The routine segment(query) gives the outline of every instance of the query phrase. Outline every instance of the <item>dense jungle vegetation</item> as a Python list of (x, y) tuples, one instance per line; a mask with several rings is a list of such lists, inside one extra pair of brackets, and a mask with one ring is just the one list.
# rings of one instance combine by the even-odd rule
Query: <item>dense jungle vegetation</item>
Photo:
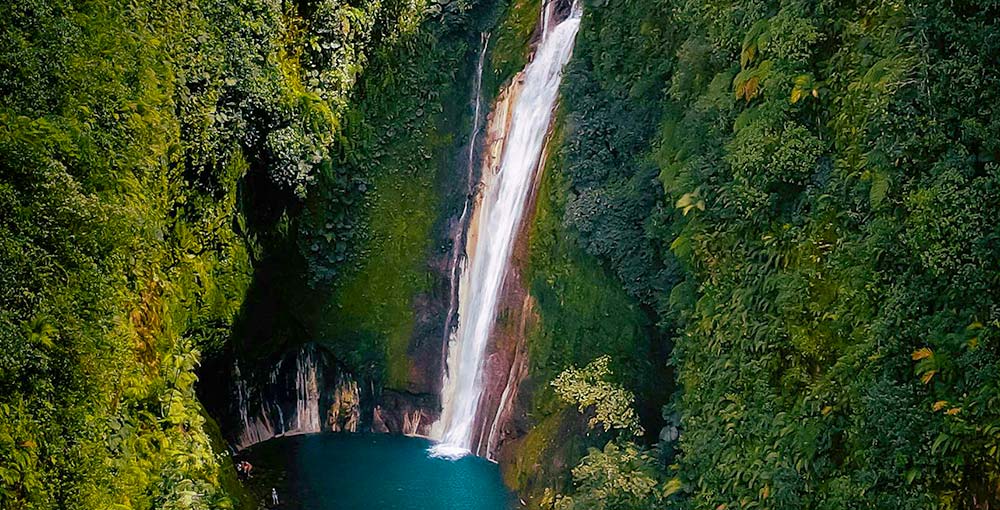
[[(530, 332), (531, 426), (505, 476), (536, 505), (561, 509), (986, 509), (1000, 506), (1000, 205), (1000, 3), (995, 0), (588, 0), (539, 187), (525, 274), (540, 319)], [(235, 350), (260, 357), (293, 340), (320, 339), (349, 367), (404, 390), (411, 367), (406, 344), (419, 326), (412, 301), (435, 285), (425, 266), (429, 254), (442, 253), (443, 220), (466, 196), (449, 178), (469, 132), (468, 89), (481, 32), (491, 32), (485, 100), (525, 64), (541, 0), (498, 1), (338, 0), (24, 0), (0, 5), (0, 508), (230, 508), (247, 506), (219, 432), (195, 395), (199, 362)]]
[[(346, 254), (369, 235), (361, 202), (372, 175), (360, 172), (352, 150), (358, 79), (370, 62), (385, 67), (432, 44), (434, 35), (469, 19), (467, 4), (378, 1), (129, 2), (108, 0), (6, 2), (0, 9), (0, 347), (0, 502), (1, 508), (226, 508), (245, 503), (218, 432), (194, 394), (198, 360), (225, 351), (234, 324), (258, 309), (243, 309), (245, 295), (255, 296), (253, 271), (286, 263), (309, 268), (290, 283), (303, 289), (320, 288), (338, 271), (358, 263)], [(434, 70), (452, 74), (457, 64)]]
[[(589, 454), (573, 472), (577, 487), (559, 508), (887, 508), (995, 508), (1000, 480), (1000, 406), (998, 331), (1000, 327), (1000, 194), (1000, 121), (997, 84), (1000, 4), (993, 1), (620, 1), (589, 4), (563, 89), (565, 136), (561, 151), (568, 186), (562, 222), (586, 251), (597, 257), (672, 335), (677, 391), (664, 416), (680, 418), (679, 443), (668, 433), (656, 452), (644, 453), (623, 438)], [(606, 370), (576, 381), (586, 387), (608, 379)]]

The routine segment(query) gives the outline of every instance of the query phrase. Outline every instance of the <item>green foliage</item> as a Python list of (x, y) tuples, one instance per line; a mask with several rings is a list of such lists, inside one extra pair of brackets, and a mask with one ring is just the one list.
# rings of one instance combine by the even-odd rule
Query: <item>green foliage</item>
[[(376, 102), (399, 97), (399, 92), (390, 88), (398, 84), (391, 80), (400, 72), (396, 52), (412, 51), (414, 41), (419, 40), (417, 24), (424, 18), (421, 6), (399, 3), (365, 2), (359, 7), (328, 0), (319, 3), (308, 19), (307, 48), (303, 57), (305, 71), (300, 73), (309, 93), (322, 99), (316, 102), (328, 107), (338, 115), (334, 126), (343, 128), (320, 130), (326, 135), (307, 149), (313, 149), (311, 161), (316, 165), (315, 182), (296, 233), (299, 246), (308, 263), (309, 281), (315, 287), (329, 287), (344, 276), (356, 271), (367, 249), (366, 243), (373, 234), (365, 197), (370, 191), (377, 173), (370, 164), (378, 149), (373, 146), (373, 129), (366, 124), (367, 107), (348, 102), (362, 72), (371, 59), (373, 77), (383, 73), (386, 77), (362, 81), (359, 87), (368, 91), (369, 101)], [(309, 166), (300, 158), (292, 158), (298, 165)], [(405, 70), (412, 72), (425, 68), (412, 66)]]
[[(402, 179), (397, 175), (381, 177), (374, 184), (375, 199), (366, 223), (372, 231), (372, 239), (362, 245), (365, 252), (358, 271), (344, 278), (334, 298), (336, 309), (328, 334), (335, 338), (353, 334), (354, 338), (345, 339), (356, 354), (349, 354), (344, 358), (359, 363), (364, 355), (357, 348), (372, 350), (387, 363), (387, 383), (389, 387), (406, 388), (410, 368), (407, 351), (414, 327), (413, 298), (430, 287), (430, 276), (424, 265), (428, 254), (437, 196), (433, 192), (431, 180), (435, 175), (432, 171)], [(357, 338), (365, 338), (366, 331), (380, 342), (373, 348), (360, 344), (354, 347)], [(412, 183), (421, 181), (421, 185), (411, 187)]]
[(493, 45), (490, 57), (491, 66), (497, 82), (502, 83), (511, 78), (527, 65), (531, 38), (538, 26), (541, 10), (542, 0), (508, 0), (506, 12), (496, 29), (496, 41)]
[(78, 8), (63, 3), (21, 2), (3, 7), (3, 37), (0, 127), (1, 190), (0, 207), (0, 342), (1, 434), (4, 452), (0, 457), (0, 506), (7, 508), (180, 508), (221, 508), (232, 503), (217, 487), (218, 461), (207, 441), (193, 387), (198, 344), (213, 350), (235, 314), (249, 279), (248, 243), (230, 228), (236, 219), (236, 182), (247, 169), (237, 148), (204, 120), (211, 112), (214, 89), (187, 96), (191, 83), (175, 64), (191, 56), (183, 38), (206, 30), (206, 19), (185, 7), (128, 9), (112, 1)]
[[(332, 176), (341, 118), (374, 40), (387, 41), (422, 17), (420, 6), (376, 2), (342, 6), (337, 2), (187, 2), (98, 0), (90, 3), (33, 0), (0, 6), (0, 219), (0, 508), (231, 508), (240, 494), (225, 453), (215, 453), (194, 388), (200, 353), (218, 354), (225, 347), (263, 248), (288, 237), (289, 219), (316, 181)], [(351, 239), (351, 222), (331, 227), (336, 243)]]
[[(529, 323), (528, 338), (531, 377), (534, 382), (530, 415), (533, 424), (523, 442), (517, 445), (516, 458), (504, 473), (509, 485), (528, 497), (541, 496), (544, 489), (570, 484), (568, 469), (586, 454), (587, 447), (604, 444), (608, 434), (588, 434), (587, 423), (562, 401), (550, 383), (567, 368), (584, 365), (604, 355), (610, 355), (612, 375), (606, 381), (631, 393), (648, 394), (648, 384), (656, 382), (649, 375), (654, 368), (650, 357), (649, 320), (637, 301), (623, 290), (620, 282), (602, 266), (599, 260), (582, 249), (563, 221), (570, 190), (561, 151), (549, 151), (536, 196), (535, 214), (528, 235), (528, 260), (523, 274), (529, 284), (539, 321)], [(562, 143), (563, 130), (558, 120), (548, 147), (559, 147)]]
[(655, 184), (656, 168), (645, 153), (662, 109), (658, 100), (663, 83), (672, 66), (665, 52), (672, 41), (671, 31), (660, 19), (667, 16), (666, 7), (655, 2), (647, 2), (586, 9), (571, 62), (567, 66), (562, 93), (567, 131), (562, 147), (563, 169), (568, 187), (563, 223), (586, 252), (601, 259), (624, 285), (629, 294), (650, 307), (663, 308), (662, 298), (677, 279), (678, 267), (672, 256), (651, 240), (662, 198), (661, 188)]
[(408, 351), (415, 327), (415, 299), (432, 288), (432, 275), (427, 263), (438, 252), (433, 244), (441, 218), (452, 212), (447, 198), (462, 191), (453, 182), (459, 143), (455, 138), (467, 125), (466, 98), (473, 79), (469, 70), (479, 48), (469, 42), (479, 43), (470, 11), (490, 7), (473, 3), (453, 3), (430, 22), (413, 27), (385, 45), (370, 59), (370, 70), (358, 84), (364, 94), (348, 107), (335, 150), (339, 154), (332, 168), (323, 173), (316, 193), (308, 198), (299, 228), (300, 245), (309, 262), (310, 280), (315, 284), (334, 283), (323, 305), (317, 336), (349, 364), (366, 370), (377, 364), (388, 388), (406, 389), (412, 373)]
[(559, 397), (568, 403), (575, 404), (581, 413), (593, 409), (593, 415), (587, 423), (590, 428), (600, 425), (607, 430), (615, 429), (636, 436), (643, 432), (634, 408), (635, 400), (634, 394), (608, 381), (612, 373), (609, 367), (610, 356), (602, 356), (581, 369), (571, 367), (564, 371), (551, 382)]
[(655, 457), (630, 443), (618, 443), (611, 441), (601, 450), (592, 448), (584, 459), (572, 471), (576, 489), (572, 496), (557, 496), (552, 507), (556, 510), (640, 510), (650, 508), (663, 508), (666, 498), (680, 490), (680, 480), (664, 481), (662, 472)]
[[(677, 504), (691, 508), (973, 508), (998, 501), (996, 348), (997, 243), (998, 118), (989, 106), (996, 101), (996, 3), (856, 2), (665, 1), (589, 4), (563, 94), (567, 115), (566, 168), (575, 197), (565, 218), (589, 251), (610, 265), (632, 294), (656, 307), (663, 325), (678, 327), (673, 356), (681, 391), (674, 405), (681, 417), (679, 475), (691, 494)], [(650, 187), (620, 183), (648, 182), (644, 163), (654, 167), (665, 195), (650, 194)], [(648, 76), (661, 77), (667, 87), (645, 87)], [(640, 112), (632, 123), (614, 117), (619, 112)], [(686, 273), (669, 269), (673, 255)]]
[[(563, 222), (567, 202), (572, 192), (564, 171), (562, 154), (556, 152), (548, 156), (537, 193), (535, 214), (529, 233), (529, 258), (524, 277), (530, 282), (531, 294), (537, 302), (540, 321), (529, 333), (530, 357), (533, 376), (548, 382), (570, 366), (585, 364), (603, 355), (612, 355), (615, 382), (623, 382), (627, 388), (640, 388), (650, 366), (648, 358), (644, 354), (649, 348), (647, 336), (644, 331), (649, 322), (637, 303), (621, 289), (621, 285), (601, 267), (599, 259), (582, 250), (573, 233)], [(557, 128), (550, 141), (550, 146), (558, 147), (562, 142), (562, 130)], [(540, 401), (553, 400), (554, 395), (541, 396)]]

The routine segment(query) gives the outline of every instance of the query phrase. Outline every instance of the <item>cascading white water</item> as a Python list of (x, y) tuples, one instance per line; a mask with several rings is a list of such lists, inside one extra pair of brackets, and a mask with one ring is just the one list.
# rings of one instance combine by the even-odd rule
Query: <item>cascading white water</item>
[(476, 227), (474, 253), (463, 281), (468, 283), (468, 289), (462, 293), (457, 333), (449, 343), (446, 373), (442, 392), (443, 412), (434, 432), (440, 434), (441, 441), (431, 448), (431, 455), (447, 458), (458, 458), (470, 453), (474, 424), (483, 388), (482, 370), (486, 348), (494, 323), (498, 299), (515, 239), (551, 120), (563, 69), (571, 54), (581, 15), (579, 7), (575, 4), (568, 18), (549, 31), (539, 46), (534, 59), (524, 70), (522, 89), (514, 104), (510, 127), (501, 157), (500, 170), (485, 189)]

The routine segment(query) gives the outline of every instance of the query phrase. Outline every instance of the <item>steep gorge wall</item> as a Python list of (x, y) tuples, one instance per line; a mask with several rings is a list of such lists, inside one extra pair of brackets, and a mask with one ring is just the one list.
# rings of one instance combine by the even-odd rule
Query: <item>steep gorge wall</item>
[[(475, 2), (459, 23), (435, 18), (370, 65), (373, 71), (360, 78), (366, 94), (352, 105), (352, 131), (339, 150), (351, 155), (340, 163), (349, 175), (363, 175), (364, 201), (352, 203), (360, 219), (362, 238), (352, 247), (333, 286), (313, 285), (313, 258), (340, 257), (325, 241), (307, 242), (305, 262), (296, 252), (306, 240), (341, 224), (343, 214), (335, 210), (345, 199), (321, 181), (299, 215), (291, 217), (289, 240), (260, 273), (230, 349), (222, 358), (209, 360), (203, 369), (200, 393), (234, 445), (241, 446), (295, 429), (293, 414), (301, 398), (294, 385), (292, 362), (310, 342), (318, 354), (319, 427), (311, 426), (307, 430), (329, 430), (326, 401), (346, 391), (359, 400), (356, 422), (348, 430), (426, 435), (440, 410), (439, 397), (452, 253), (464, 234), (462, 211), (478, 178), (479, 166), (468, 174), (466, 160), (481, 157), (472, 128), (478, 87), (482, 92), (479, 118), (483, 119), (495, 90), (492, 69), (477, 77), (477, 63), (484, 57), (485, 29), (492, 29), (494, 2)], [(246, 413), (239, 412), (240, 384), (246, 386)], [(234, 362), (242, 374), (234, 375)]]
[(550, 489), (563, 494), (571, 484), (570, 471), (591, 447), (599, 447), (610, 438), (607, 434), (587, 428), (587, 416), (558, 398), (550, 383), (564, 369), (585, 364), (604, 354), (617, 354), (616, 372), (636, 378), (646, 373), (650, 319), (599, 262), (582, 251), (563, 223), (564, 206), (569, 195), (561, 165), (564, 118), (558, 117), (543, 160), (544, 170), (537, 175), (532, 204), (521, 230), (505, 288), (490, 363), (491, 383), (487, 398), (501, 402), (491, 429), (488, 456), (499, 463), (507, 485), (517, 492), (530, 508), (539, 508)]
[(436, 419), (434, 399), (377, 388), (371, 380), (356, 377), (326, 349), (314, 343), (308, 343), (268, 361), (259, 362), (249, 370), (246, 361), (233, 363), (229, 377), (231, 382), (226, 408), (219, 411), (221, 425), (230, 444), (238, 450), (275, 437), (320, 432), (375, 432), (410, 435), (426, 435), (428, 426)]
[[(379, 299), (378, 273), (394, 279), (407, 279), (407, 270), (376, 257), (352, 279), (368, 286), (355, 293), (350, 279), (333, 304), (320, 308), (330, 313), (332, 344), (317, 337), (322, 347), (297, 348), (271, 361), (257, 362), (255, 371), (267, 375), (236, 384), (233, 394), (238, 405), (230, 410), (233, 443), (241, 447), (275, 435), (312, 431), (369, 431), (427, 436), (440, 411), (439, 396), (451, 271), (462, 274), (453, 254), (460, 245), (475, 246), (475, 216), (462, 214), (462, 202), (471, 201), (472, 211), (477, 211), (478, 192), (498, 169), (513, 104), (521, 84), (520, 75), (511, 75), (497, 91), (496, 78), (504, 76), (495, 66), (505, 41), (502, 33), (489, 38), (489, 54), (480, 53), (482, 47), (469, 45), (462, 65), (473, 69), (477, 57), (488, 56), (481, 99), (485, 125), (479, 137), (466, 135), (431, 156), (439, 184), (434, 190), (439, 208), (422, 252), (408, 254), (408, 263), (425, 270), (430, 280), (403, 297), (412, 325), (398, 330), (406, 334), (403, 348), (388, 346), (389, 378), (347, 362), (340, 344), (357, 345), (352, 334), (397, 335), (369, 318), (386, 307)], [(553, 314), (572, 316), (570, 320), (587, 324), (601, 321), (599, 317), (581, 317), (588, 312), (557, 312), (546, 289), (541, 289), (547, 315), (543, 320), (536, 289), (539, 273), (549, 271), (547, 256), (539, 263), (539, 253), (552, 246), (532, 246), (539, 236), (539, 222), (545, 223), (545, 236), (555, 235), (548, 223), (562, 212), (553, 211), (553, 200), (564, 200), (566, 192), (545, 171), (538, 171), (505, 280), (495, 328), (484, 369), (486, 381), (476, 425), (476, 454), (499, 461), (513, 489), (533, 495), (563, 479), (589, 443), (576, 439), (586, 435), (585, 421), (556, 401), (547, 383), (572, 361), (583, 365), (596, 350), (581, 349), (581, 355), (553, 357), (549, 347), (540, 348), (532, 342), (559, 343), (566, 336), (551, 330), (562, 326)], [(474, 75), (461, 72), (447, 97), (466, 97), (465, 113), (443, 111), (438, 117), (452, 119), (451, 130), (474, 129), (453, 119), (471, 118)], [(567, 257), (560, 273), (586, 273), (588, 277), (569, 282), (570, 306), (595, 296), (578, 297), (572, 292), (588, 285), (597, 262)], [(549, 3), (544, 22), (538, 6), (524, 1), (507, 13), (532, 9), (535, 20), (552, 24), (567, 12), (568, 3)], [(406, 205), (390, 203), (396, 189), (376, 182), (373, 191), (376, 205), (406, 215)], [(625, 315), (632, 316), (631, 303), (615, 297), (601, 314), (623, 314), (614, 307), (627, 307)], [(315, 394), (301, 391), (301, 370), (304, 366), (307, 382), (315, 370)], [(537, 21), (524, 43), (528, 49), (542, 37), (543, 29)], [(398, 140), (383, 148), (382, 161), (394, 152), (411, 148)], [(547, 144), (540, 166), (550, 165), (549, 151), (559, 152), (561, 141)], [(546, 276), (547, 285), (567, 289), (562, 274)], [(476, 172), (466, 173), (465, 157), (475, 161)], [(539, 192), (543, 194), (540, 219), (534, 213)], [(385, 236), (385, 243), (397, 243), (399, 233)], [(312, 350), (312, 361), (301, 363), (305, 350)], [(361, 317), (361, 304), (348, 302), (348, 297), (368, 304)], [(573, 341), (558, 349), (574, 350)], [(425, 104), (416, 108), (434, 111)], [(478, 185), (468, 186), (470, 177)]]
[(234, 446), (239, 449), (279, 436), (326, 431), (356, 432), (361, 420), (361, 394), (358, 383), (325, 351), (312, 344), (306, 344), (295, 351), (289, 352), (275, 361), (268, 370), (260, 370), (244, 375), (237, 360), (232, 367), (233, 390), (231, 414), (237, 418), (236, 423), (228, 423), (226, 428)]

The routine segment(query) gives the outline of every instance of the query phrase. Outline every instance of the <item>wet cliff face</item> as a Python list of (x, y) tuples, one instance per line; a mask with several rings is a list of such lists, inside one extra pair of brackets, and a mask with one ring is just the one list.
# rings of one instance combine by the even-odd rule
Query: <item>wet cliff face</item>
[(232, 363), (224, 405), (211, 411), (218, 417), (226, 438), (234, 449), (239, 450), (274, 437), (319, 432), (350, 432), (369, 431), (413, 435), (425, 435), (429, 426), (436, 418), (436, 399), (425, 395), (383, 391), (369, 380), (353, 375), (325, 349), (310, 342), (269, 360), (253, 362), (238, 359)]
[(426, 437), (430, 435), (430, 427), (439, 418), (438, 405), (439, 400), (435, 395), (423, 394), (413, 394), (389, 390), (385, 390), (382, 394), (378, 404), (373, 408), (371, 431), (375, 432)]
[(241, 449), (277, 436), (327, 431), (357, 431), (361, 425), (362, 397), (358, 382), (325, 351), (314, 344), (306, 344), (273, 360), (251, 365), (247, 361), (234, 360), (231, 369), (231, 383), (229, 404), (222, 414), (223, 430), (233, 446)]
[[(206, 362), (201, 371), (200, 396), (236, 449), (285, 433), (347, 430), (426, 435), (440, 413), (440, 394), (448, 325), (445, 319), (452, 301), (457, 301), (457, 285), (452, 289), (452, 277), (457, 278), (475, 188), (481, 169), (479, 163), (489, 102), (481, 78), (488, 38), (477, 33), (472, 36), (482, 45), (470, 52), (466, 70), (455, 75), (455, 87), (443, 93), (449, 98), (441, 116), (450, 136), (421, 127), (412, 138), (382, 148), (386, 153), (401, 152), (416, 144), (427, 148), (429, 139), (455, 139), (429, 158), (419, 157), (420, 182), (407, 175), (390, 176), (408, 187), (424, 187), (437, 199), (427, 202), (437, 210), (419, 211), (434, 220), (433, 228), (427, 228), (427, 248), (407, 252), (404, 262), (411, 268), (401, 268), (396, 257), (369, 257), (371, 266), (361, 268), (354, 279), (346, 277), (336, 289), (307, 289), (301, 282), (290, 292), (288, 282), (304, 269), (283, 258), (273, 263), (273, 276), (257, 289), (259, 305), (247, 314), (247, 325), (239, 329), (229, 352)], [(377, 284), (386, 280), (421, 280), (421, 285), (393, 287), (395, 303), (391, 306), (385, 304), (386, 285), (373, 290), (374, 273), (380, 274)], [(392, 185), (372, 186), (374, 202), (397, 202)], [(394, 208), (386, 205), (382, 214), (408, 223), (414, 204)], [(376, 232), (384, 246), (401, 243), (399, 230), (392, 225)], [(393, 94), (425, 95), (420, 82)], [(423, 116), (436, 109), (431, 102), (420, 106)], [(394, 153), (396, 165), (413, 162)], [(398, 120), (381, 119), (394, 129), (399, 129)], [(308, 348), (297, 346), (311, 339), (319, 343)], [(472, 130), (466, 123), (467, 115), (472, 117)]]

